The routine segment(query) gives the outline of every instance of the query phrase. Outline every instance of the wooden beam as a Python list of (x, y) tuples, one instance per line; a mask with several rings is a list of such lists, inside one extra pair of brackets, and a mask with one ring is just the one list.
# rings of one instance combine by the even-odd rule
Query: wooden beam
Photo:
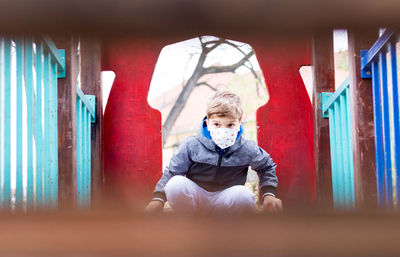
[(325, 30), (327, 31), (313, 33), (311, 45), (311, 57), (313, 80), (313, 112), (314, 134), (314, 146), (315, 166), (316, 178), (317, 200), (320, 207), (325, 208), (332, 208), (333, 204), (332, 187), (331, 164), (329, 132), (329, 120), (324, 118), (322, 114), (322, 100), (319, 95), (323, 92), (335, 92), (334, 69), (333, 42), (333, 30)]
[(92, 204), (100, 203), (102, 199), (104, 179), (103, 172), (103, 104), (101, 80), (101, 42), (98, 38), (92, 37), (81, 37), (80, 42), (81, 68), (81, 86), (83, 93), (96, 96), (96, 105), (95, 109), (96, 115), (96, 122), (92, 124), (91, 131), (91, 190)]
[(392, 0), (339, 0), (331, 1), (309, 0), (294, 1), (288, 0), (253, 0), (244, 2), (240, 0), (204, 0), (200, 1), (162, 0), (131, 1), (121, 0), (72, 1), (58, 0), (2, 0), (0, 11), (0, 30), (3, 34), (21, 32), (38, 32), (49, 31), (65, 33), (67, 31), (90, 33), (111, 33), (157, 35), (185, 34), (189, 33), (193, 35), (226, 33), (231, 34), (237, 32), (256, 35), (260, 33), (273, 32), (281, 33), (296, 32), (301, 30), (326, 29), (334, 27), (343, 27), (347, 25), (360, 26), (367, 28), (372, 25), (385, 27), (399, 24), (400, 20), (398, 13), (400, 1)]
[(58, 49), (65, 49), (65, 63), (66, 77), (58, 80), (58, 165), (58, 195), (59, 207), (63, 209), (76, 208), (77, 192), (77, 178), (76, 174), (77, 170), (76, 161), (76, 98), (77, 68), (77, 38), (68, 36), (59, 36), (57, 37), (52, 37)]
[(360, 50), (367, 49), (371, 47), (378, 37), (378, 30), (364, 30), (362, 31), (349, 29), (348, 34), (349, 54), (350, 90), (351, 111), (352, 123), (352, 138), (354, 165), (355, 189), (356, 205), (361, 208), (377, 208), (377, 196), (375, 154), (374, 131), (373, 108), (372, 88), (371, 79), (362, 79), (360, 67)]

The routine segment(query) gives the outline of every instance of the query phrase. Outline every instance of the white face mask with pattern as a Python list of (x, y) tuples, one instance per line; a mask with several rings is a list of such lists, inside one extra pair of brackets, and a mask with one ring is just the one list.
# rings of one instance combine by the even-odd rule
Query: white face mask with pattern
[(210, 127), (209, 129), (212, 139), (215, 143), (218, 146), (222, 149), (224, 149), (231, 146), (235, 143), (238, 132), (240, 130), (240, 126), (233, 128), (220, 127), (222, 128), (220, 128)]

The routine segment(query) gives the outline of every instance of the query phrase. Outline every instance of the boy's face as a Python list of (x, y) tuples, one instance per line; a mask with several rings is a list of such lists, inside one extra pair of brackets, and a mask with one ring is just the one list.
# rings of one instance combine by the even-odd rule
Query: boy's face
[(236, 118), (230, 117), (224, 116), (226, 117), (220, 117), (213, 115), (213, 116), (206, 120), (207, 124), (207, 127), (210, 129), (215, 128), (219, 128), (223, 127), (231, 129), (238, 129), (240, 126), (240, 120)]

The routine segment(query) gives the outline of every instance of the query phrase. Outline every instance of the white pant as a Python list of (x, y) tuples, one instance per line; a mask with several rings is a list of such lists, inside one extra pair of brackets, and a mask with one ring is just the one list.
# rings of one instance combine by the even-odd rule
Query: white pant
[(256, 208), (256, 204), (255, 195), (247, 187), (240, 185), (233, 186), (221, 191), (213, 192), (208, 192), (189, 179), (183, 176), (173, 176), (168, 182), (165, 187), (166, 196), (169, 203), (173, 210), (179, 213), (191, 214), (196, 213), (206, 214), (213, 213), (235, 213), (254, 212)]

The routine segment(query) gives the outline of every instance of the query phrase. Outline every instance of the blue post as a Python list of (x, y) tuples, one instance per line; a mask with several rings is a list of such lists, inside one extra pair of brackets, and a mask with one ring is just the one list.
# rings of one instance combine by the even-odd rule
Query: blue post
[(378, 203), (380, 207), (385, 207), (385, 191), (384, 168), (383, 156), (382, 133), (382, 126), (381, 107), (380, 90), (379, 79), (380, 81), (379, 67), (377, 62), (372, 62), (371, 66), (372, 74), (373, 99), (374, 107), (373, 105), (374, 113), (375, 137), (375, 148), (376, 166), (377, 188), (378, 199)]
[(397, 70), (396, 46), (395, 42), (390, 42), (388, 46), (388, 50), (390, 55), (391, 63), (391, 79), (392, 87), (393, 109), (393, 124), (394, 130), (393, 128), (394, 146), (394, 161), (395, 163), (393, 168), (396, 178), (395, 182), (396, 186), (395, 199), (396, 206), (398, 206), (399, 201), (400, 197), (400, 119), (400, 113), (398, 85)]
[(387, 83), (387, 70), (386, 53), (380, 52), (379, 55), (380, 84), (380, 92), (381, 104), (383, 135), (384, 170), (385, 182), (385, 186), (386, 202), (388, 208), (393, 207), (392, 172), (391, 156), (390, 137), (390, 131), (389, 108), (389, 103)]

